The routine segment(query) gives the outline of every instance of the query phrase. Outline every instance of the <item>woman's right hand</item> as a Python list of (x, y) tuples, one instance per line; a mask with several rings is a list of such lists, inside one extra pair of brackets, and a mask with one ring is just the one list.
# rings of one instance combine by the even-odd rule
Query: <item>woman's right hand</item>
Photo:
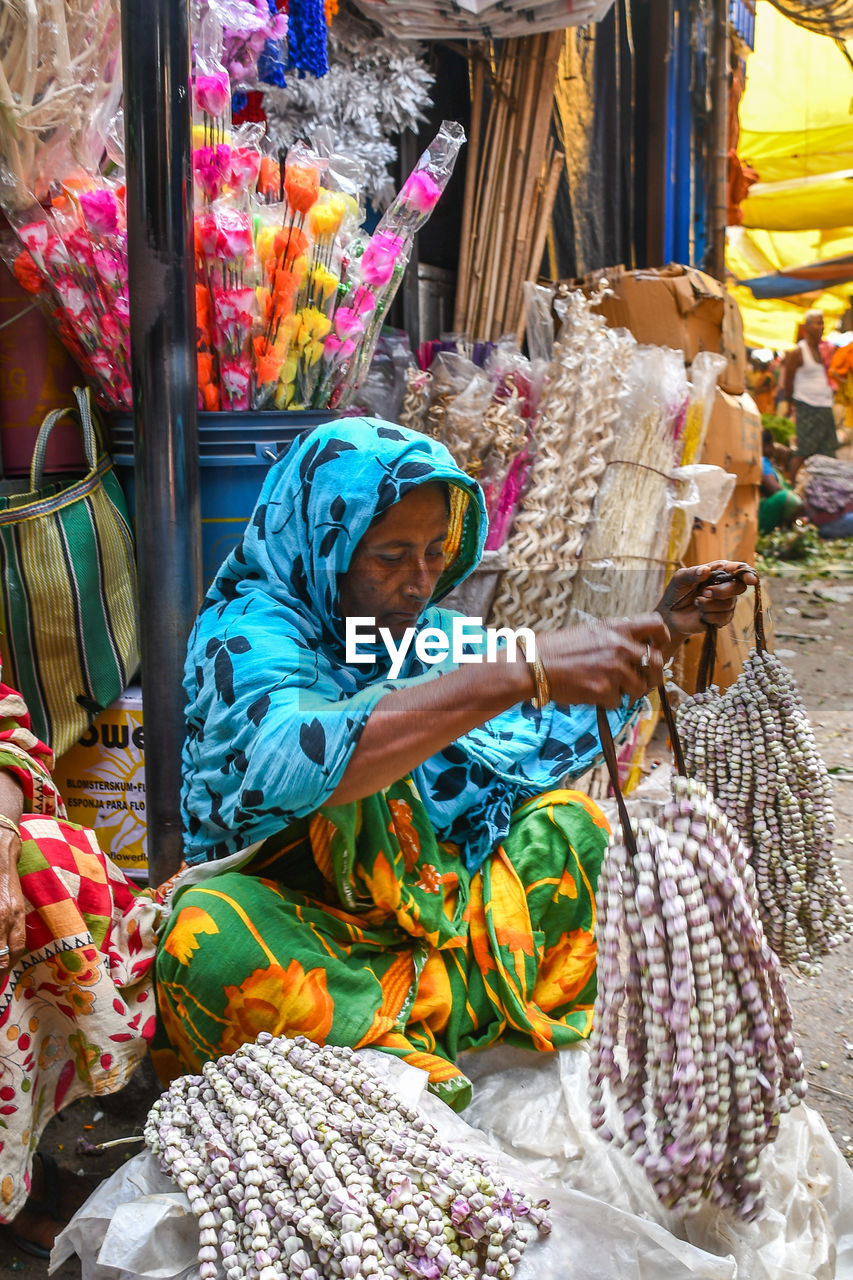
[(537, 652), (548, 679), (553, 700), (560, 705), (597, 705), (609, 709), (619, 708), (626, 694), (633, 702), (661, 683), (664, 661), (662, 649), (670, 643), (670, 632), (658, 613), (650, 613), (631, 618), (579, 626), (560, 631), (537, 635)]
[(25, 903), (17, 868), (21, 847), (19, 837), (9, 829), (0, 826), (0, 977), (5, 974), (25, 951)]

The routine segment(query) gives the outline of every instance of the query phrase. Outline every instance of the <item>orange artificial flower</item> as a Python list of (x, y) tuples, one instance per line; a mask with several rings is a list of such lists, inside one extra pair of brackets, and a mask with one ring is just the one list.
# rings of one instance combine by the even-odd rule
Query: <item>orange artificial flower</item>
[(269, 156), (262, 156), (261, 159), (257, 184), (257, 193), (263, 197), (270, 199), (277, 199), (280, 191), (280, 167), (276, 159)]
[(272, 347), (268, 346), (264, 334), (254, 337), (255, 365), (258, 384), (263, 385), (277, 381), (282, 362), (279, 354)]
[(211, 302), (209, 290), (204, 285), (196, 284), (195, 288), (196, 302), (196, 316), (197, 330), (201, 331), (206, 341), (210, 341), (211, 331)]
[(220, 407), (220, 390), (215, 384), (211, 383), (205, 386), (202, 390), (202, 394), (205, 410), (211, 412), (219, 411)]
[(13, 267), (14, 275), (18, 282), (28, 293), (37, 294), (43, 290), (44, 283), (33, 258), (27, 250), (22, 250), (15, 259)]
[(319, 170), (313, 165), (296, 162), (285, 165), (284, 189), (290, 209), (303, 215), (312, 207), (318, 198), (320, 182)]

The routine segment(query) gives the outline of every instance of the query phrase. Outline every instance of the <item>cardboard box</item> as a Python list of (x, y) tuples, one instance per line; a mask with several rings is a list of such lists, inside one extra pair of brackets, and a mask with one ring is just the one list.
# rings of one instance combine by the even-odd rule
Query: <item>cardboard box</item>
[(102, 849), (124, 871), (134, 879), (147, 880), (147, 843), (144, 741), (141, 689), (136, 686), (129, 689), (99, 715), (83, 738), (56, 762), (54, 775), (71, 821), (93, 828)]
[(736, 476), (738, 485), (760, 485), (762, 468), (761, 417), (756, 405), (748, 393), (735, 397), (717, 388), (700, 459), (702, 463), (718, 466)]
[(757, 535), (759, 491), (755, 484), (744, 485), (739, 484), (735, 488), (724, 516), (716, 525), (696, 520), (684, 559), (686, 565), (699, 564), (720, 559), (736, 560), (752, 564), (755, 557)]
[(607, 280), (614, 293), (599, 301), (598, 308), (610, 327), (626, 327), (640, 343), (680, 349), (689, 365), (700, 351), (719, 352), (728, 362), (719, 380), (719, 385), (732, 394), (741, 394), (745, 389), (746, 357), (742, 321), (737, 303), (720, 282), (694, 268), (673, 264), (665, 268), (623, 272), (620, 268), (596, 272), (584, 280), (585, 286), (591, 288), (602, 278)]

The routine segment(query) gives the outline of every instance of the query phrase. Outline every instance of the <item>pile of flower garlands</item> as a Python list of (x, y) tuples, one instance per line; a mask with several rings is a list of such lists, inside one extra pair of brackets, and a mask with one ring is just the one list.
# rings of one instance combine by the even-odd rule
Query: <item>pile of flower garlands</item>
[(717, 688), (694, 695), (678, 709), (678, 726), (685, 744), (685, 764), (689, 774), (706, 782), (723, 810), (736, 825), (750, 851), (762, 919), (770, 943), (780, 958), (807, 973), (819, 972), (823, 955), (853, 932), (853, 914), (833, 853), (834, 820), (831, 783), (793, 677), (775, 655), (756, 647), (749, 656), (737, 681), (721, 696)]
[(257, 1043), (202, 1067), (202, 1075), (182, 1077), (154, 1104), (145, 1126), (146, 1144), (160, 1156), (164, 1171), (184, 1190), (200, 1223), (200, 1280), (214, 1280), (219, 1256), (228, 1280), (274, 1280), (285, 1275), (310, 1280), (385, 1278), (492, 1277), (509, 1280), (529, 1241), (550, 1231), (545, 1202), (534, 1205), (497, 1175), (483, 1158), (451, 1150), (418, 1112), (401, 1101), (349, 1048), (319, 1047), (301, 1037), (290, 1039), (262, 1033)]
[[(678, 777), (659, 824), (643, 819), (636, 830), (636, 853), (629, 852), (625, 841), (611, 838), (597, 890), (598, 991), (594, 1010), (590, 1072), (591, 1120), (602, 1136), (635, 1155), (663, 1204), (687, 1214), (697, 1211), (708, 1198), (749, 1220), (761, 1212), (760, 1152), (776, 1137), (780, 1116), (805, 1095), (803, 1062), (792, 1033), (792, 1019), (777, 960), (762, 930), (754, 875), (738, 833), (702, 782)], [(619, 1132), (609, 1129), (603, 1084), (608, 1079), (614, 1126), (620, 1116)], [(626, 1067), (616, 1058), (621, 1043)]]

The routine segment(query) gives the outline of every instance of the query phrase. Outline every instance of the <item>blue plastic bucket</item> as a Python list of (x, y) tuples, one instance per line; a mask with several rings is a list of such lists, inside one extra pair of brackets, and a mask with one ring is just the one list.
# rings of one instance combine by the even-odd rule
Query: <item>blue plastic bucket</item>
[[(333, 419), (335, 415), (327, 411), (300, 412), (236, 413), (198, 413), (203, 584), (207, 587), (230, 552), (239, 542), (253, 510), (269, 467), (301, 432)], [(111, 421), (111, 448), (117, 475), (122, 484), (132, 516), (134, 512), (133, 418), (129, 416), (116, 416)]]

